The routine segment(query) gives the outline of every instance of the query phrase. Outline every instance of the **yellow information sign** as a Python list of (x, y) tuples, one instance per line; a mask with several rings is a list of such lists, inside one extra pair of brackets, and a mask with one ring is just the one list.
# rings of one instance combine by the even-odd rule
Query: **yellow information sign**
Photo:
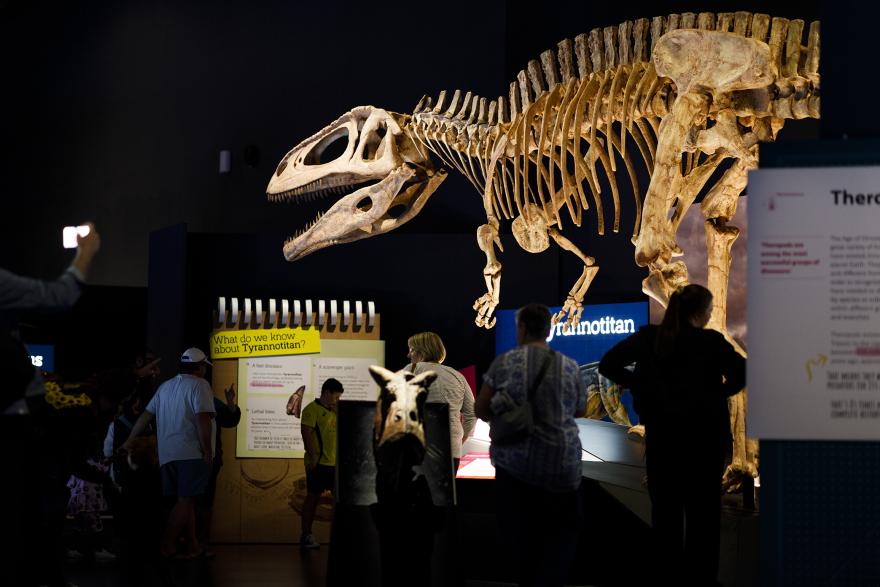
[(241, 330), (220, 331), (213, 334), (210, 340), (210, 355), (212, 359), (225, 359), (264, 356), (273, 356), (320, 353), (321, 348), (319, 331), (315, 329), (289, 328), (279, 329)]

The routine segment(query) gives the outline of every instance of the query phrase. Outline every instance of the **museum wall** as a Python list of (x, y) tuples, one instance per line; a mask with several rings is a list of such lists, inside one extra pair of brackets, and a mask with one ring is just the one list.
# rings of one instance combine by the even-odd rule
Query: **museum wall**
[[(468, 257), (471, 261), (436, 295), (445, 319), (472, 329), (470, 303), (482, 292), (482, 262), (473, 233), (482, 220), (482, 206), (473, 188), (453, 172), (416, 219), (396, 232), (407, 235), (446, 233), (461, 246), (455, 252), (434, 242), (412, 262), (394, 254), (376, 258), (373, 251), (392, 249), (393, 234), (318, 254), (301, 267), (282, 262), (279, 245), (309, 217), (292, 207), (268, 205), (262, 192), (281, 154), (355, 105), (367, 103), (407, 112), (423, 94), (460, 88), (491, 96), (504, 92), (518, 70), (543, 50), (591, 28), (662, 12), (707, 9), (699, 2), (672, 2), (659, 10), (655, 1), (608, 5), (558, 2), (553, 10), (537, 11), (497, 1), (438, 11), (433, 7), (398, 2), (369, 9), (342, 3), (300, 5), (277, 1), (254, 4), (233, 0), (225, 3), (101, 2), (75, 7), (60, 5), (50, 12), (24, 3), (2, 3), (0, 46), (6, 54), (3, 158), (5, 229), (0, 237), (0, 266), (38, 276), (53, 276), (71, 257), (58, 246), (59, 227), (88, 217), (98, 222), (105, 243), (93, 274), (97, 285), (147, 286), (149, 232), (185, 222), (190, 232), (214, 234), (216, 244), (202, 262), (223, 267), (224, 278), (246, 280), (260, 268), (272, 267), (265, 281), (293, 280), (290, 296), (352, 296), (369, 289), (347, 275), (347, 267), (372, 268), (376, 275), (402, 269), (415, 275), (382, 303), (399, 308), (406, 330), (438, 322), (423, 295), (424, 274)], [(875, 21), (877, 9), (848, 3), (774, 2), (773, 14), (823, 20), (823, 88), (848, 87), (870, 37), (863, 30)], [(635, 217), (628, 182), (621, 181), (621, 232), (598, 237), (593, 210), (578, 229), (566, 221), (565, 234), (596, 260), (601, 270), (585, 301), (597, 304), (637, 294), (644, 271), (634, 266), (629, 238)], [(559, 304), (582, 270), (574, 257), (554, 250), (532, 258), (511, 242), (503, 255), (502, 307), (533, 299)], [(823, 93), (823, 133), (868, 132), (876, 117), (852, 115), (872, 93), (859, 90)], [(185, 316), (183, 305), (177, 314), (167, 307), (153, 318), (158, 324), (184, 321), (190, 337), (204, 331), (202, 317)], [(557, 266), (552, 292), (516, 278), (545, 267), (550, 257)], [(779, 141), (819, 137), (819, 122), (788, 123)], [(715, 2), (710, 10), (770, 10), (760, 2)], [(220, 149), (232, 150), (232, 173), (220, 175), (217, 169)], [(244, 162), (244, 148), (254, 145), (260, 154), (252, 167)], [(234, 257), (235, 243), (243, 239), (260, 245)], [(155, 261), (155, 271), (166, 272), (169, 261)], [(649, 181), (642, 168), (637, 175), (643, 190)], [(203, 300), (227, 291), (218, 285)], [(466, 334), (461, 348), (476, 348)], [(611, 211), (605, 184), (606, 216)], [(862, 74), (859, 83), (875, 83)], [(204, 307), (202, 300), (185, 307)]]
[[(475, 327), (472, 302), (486, 291), (481, 271), (486, 261), (471, 235), (390, 234), (351, 245), (329, 248), (290, 265), (276, 251), (277, 235), (181, 234), (182, 226), (154, 236), (155, 266), (172, 266), (172, 270), (156, 276), (156, 292), (151, 285), (150, 314), (186, 315), (185, 322), (151, 322), (153, 347), (171, 349), (204, 343), (213, 325), (213, 316), (219, 296), (259, 299), (325, 299), (374, 301), (382, 319), (382, 337), (386, 342), (386, 366), (399, 369), (406, 362), (406, 340), (413, 333), (429, 329), (440, 334), (448, 348), (447, 364), (457, 367), (476, 364), (481, 374), (494, 356), (494, 332)], [(504, 245), (501, 308), (515, 308), (533, 301), (559, 306), (580, 272), (573, 256), (554, 247), (539, 255), (528, 254), (517, 246), (511, 235), (501, 237)], [(643, 300), (639, 285), (645, 271), (628, 262), (602, 268), (591, 289), (591, 303)], [(605, 248), (625, 246), (628, 235), (620, 234), (604, 240), (596, 250), (600, 257)], [(185, 258), (186, 269), (173, 269), (174, 260)]]
[[(354, 107), (367, 104), (409, 113), (423, 94), (464, 87), (491, 96), (503, 89), (505, 2), (468, 3), (465, 13), (455, 17), (434, 5), (402, 2), (374, 6), (336, 2), (310, 3), (229, 1), (223, 2), (96, 2), (77, 4), (0, 3), (0, 48), (4, 57), (2, 196), (6, 217), (0, 250), (0, 266), (47, 277), (58, 273), (70, 259), (59, 243), (61, 227), (91, 218), (98, 224), (105, 245), (93, 271), (96, 284), (146, 287), (149, 232), (185, 221), (194, 231), (225, 233), (269, 232), (292, 233), (300, 224), (266, 201), (263, 190), (283, 153)], [(474, 231), (483, 207), (468, 183), (451, 177), (442, 200), (436, 203), (432, 217), (411, 228), (423, 232)], [(232, 173), (218, 174), (219, 150), (232, 151)], [(257, 147), (259, 160), (247, 165), (243, 153), (248, 145)]]
[[(4, 55), (2, 176), (5, 216), (0, 265), (46, 277), (58, 273), (69, 259), (58, 243), (61, 226), (89, 218), (97, 221), (106, 245), (95, 267), (94, 282), (104, 285), (146, 286), (148, 232), (184, 221), (196, 232), (293, 232), (299, 225), (263, 198), (265, 186), (278, 160), (291, 147), (355, 105), (370, 104), (408, 113), (423, 94), (459, 88), (488, 96), (503, 94), (516, 73), (546, 48), (594, 27), (675, 10), (768, 10), (763, 2), (677, 2), (659, 9), (656, 2), (599, 5), (568, 1), (537, 11), (496, 0), (449, 7), (439, 13), (434, 6), (392, 2), (369, 8), (344, 3), (230, 2), (93, 2), (86, 5), (58, 5), (49, 10), (30, 3), (0, 3), (0, 46)], [(472, 188), (453, 173), (433, 199), (430, 218), (423, 214), (401, 230), (411, 232), (472, 232), (483, 212)], [(830, 20), (823, 28), (823, 75), (847, 77), (856, 67), (848, 52), (834, 52), (834, 31), (852, 44), (868, 43), (865, 36), (843, 37), (857, 27), (846, 8), (824, 15), (816, 2), (774, 2), (774, 14)], [(837, 127), (853, 126), (852, 102), (874, 93), (856, 91), (823, 98), (823, 116)], [(816, 125), (806, 121), (782, 133), (782, 141), (816, 131)], [(232, 151), (232, 173), (218, 174), (219, 150)], [(244, 154), (247, 146), (256, 147), (257, 160), (246, 164)], [(846, 30), (832, 25), (846, 18)]]

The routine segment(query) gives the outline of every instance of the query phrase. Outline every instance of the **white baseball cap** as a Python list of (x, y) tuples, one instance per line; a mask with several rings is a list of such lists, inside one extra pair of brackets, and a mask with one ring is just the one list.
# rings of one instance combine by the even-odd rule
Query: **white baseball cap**
[(203, 362), (209, 365), (212, 365), (203, 351), (197, 348), (193, 347), (186, 350), (182, 355), (180, 361), (183, 363), (201, 363)]

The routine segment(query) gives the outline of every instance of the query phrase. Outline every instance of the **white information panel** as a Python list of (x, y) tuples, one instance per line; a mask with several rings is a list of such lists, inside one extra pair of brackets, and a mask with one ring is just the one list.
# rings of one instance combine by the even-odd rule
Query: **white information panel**
[(239, 387), (247, 399), (244, 416), (248, 451), (303, 451), (304, 445), (300, 433), (290, 422), (290, 418), (286, 412), (286, 405), (292, 390), (309, 383), (312, 360), (312, 355), (298, 356), (262, 357), (241, 359), (244, 386)]
[(748, 434), (757, 438), (819, 440), (877, 440), (880, 436), (880, 167), (849, 167), (845, 168), (771, 169), (752, 172), (749, 179), (748, 304)]
[(312, 371), (313, 380), (311, 387), (315, 398), (320, 396), (322, 384), (329, 378), (336, 378), (343, 386), (344, 391), (340, 400), (362, 400), (375, 401), (378, 396), (378, 387), (370, 374), (369, 369), (371, 365), (376, 364), (376, 360), (372, 358), (346, 358), (320, 357), (314, 359), (314, 367)]
[[(321, 353), (314, 354), (272, 357), (268, 356), (240, 358), (238, 368), (239, 404), (244, 415), (237, 429), (237, 457), (294, 458), (302, 456), (304, 448), (301, 432), (300, 412), (320, 395), (322, 383), (331, 377), (339, 380), (345, 388), (340, 400), (376, 400), (379, 391), (369, 372), (369, 365), (384, 365), (384, 342), (371, 340), (342, 340), (326, 339), (321, 341)], [(299, 413), (287, 414), (288, 402), (300, 387), (304, 388)]]

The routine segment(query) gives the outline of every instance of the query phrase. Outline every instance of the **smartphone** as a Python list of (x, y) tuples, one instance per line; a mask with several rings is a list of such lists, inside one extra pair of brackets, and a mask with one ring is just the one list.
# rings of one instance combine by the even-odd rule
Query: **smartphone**
[(86, 237), (89, 233), (90, 229), (88, 225), (82, 225), (78, 226), (67, 226), (63, 228), (62, 236), (63, 240), (63, 247), (67, 249), (77, 248), (78, 244), (77, 241), (77, 237), (80, 236)]

